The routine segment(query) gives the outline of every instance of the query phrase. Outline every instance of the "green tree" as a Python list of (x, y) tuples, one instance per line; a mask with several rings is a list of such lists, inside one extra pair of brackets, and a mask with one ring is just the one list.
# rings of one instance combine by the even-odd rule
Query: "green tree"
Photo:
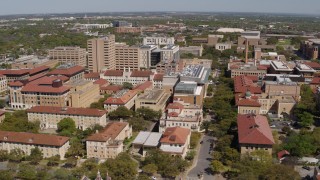
[(153, 120), (157, 120), (161, 118), (162, 114), (162, 112), (160, 111), (155, 111), (147, 107), (146, 108), (142, 107), (144, 108), (139, 108), (136, 110), (136, 114), (138, 117), (142, 117), (145, 120), (149, 120), (149, 121)]
[(129, 154), (125, 153), (121, 153), (114, 159), (108, 159), (105, 163), (101, 164), (100, 168), (106, 168), (104, 172), (108, 172), (112, 179), (123, 180), (134, 180), (137, 173), (137, 168), (138, 166), (136, 162), (132, 160)]
[(300, 180), (301, 178), (298, 172), (295, 171), (292, 167), (279, 164), (275, 164), (268, 168), (266, 169), (265, 173), (264, 173), (259, 176), (263, 177), (260, 179), (277, 180), (281, 179), (288, 180)]
[(76, 132), (77, 128), (76, 130), (76, 125), (73, 119), (69, 118), (65, 118), (61, 120), (57, 125), (58, 127), (57, 132), (61, 135), (65, 136), (69, 136), (73, 135)]
[(193, 160), (196, 154), (197, 153), (193, 150), (189, 151), (188, 151), (186, 156), (185, 159), (191, 161)]
[(0, 160), (1, 162), (4, 161), (8, 160), (9, 156), (8, 151), (4, 150), (0, 150)]
[(112, 119), (122, 119), (120, 118), (126, 119), (133, 116), (133, 111), (129, 110), (124, 106), (122, 106), (118, 107), (114, 112), (113, 110), (110, 114), (109, 112), (109, 117)]
[(25, 156), (25, 153), (20, 149), (14, 149), (10, 151), (9, 156), (9, 160), (13, 162), (18, 162), (22, 161)]
[(133, 89), (133, 85), (132, 84), (128, 82), (124, 82), (123, 84), (123, 88), (126, 89), (131, 89), (129, 90)]
[(276, 45), (278, 43), (278, 39), (275, 37), (271, 37), (267, 39), (267, 44), (270, 45)]
[(37, 175), (37, 172), (35, 168), (29, 165), (25, 164), (21, 164), (19, 167), (19, 171), (17, 175), (18, 178), (29, 180), (33, 180), (36, 179)]
[(211, 167), (212, 171), (216, 173), (220, 173), (224, 171), (224, 166), (220, 161), (214, 160), (211, 162)]
[(0, 178), (0, 180), (14, 180), (14, 173), (12, 171), (6, 170), (0, 170), (0, 175), (1, 173)]
[(31, 150), (31, 154), (26, 158), (31, 161), (31, 164), (39, 164), (39, 163), (43, 158), (43, 154), (41, 150), (37, 147), (36, 147), (32, 149)]
[(128, 122), (132, 127), (133, 131), (137, 132), (142, 131), (143, 131), (147, 130), (151, 123), (150, 121), (147, 121), (142, 118), (132, 117), (134, 118), (130, 118), (128, 121)]
[(309, 126), (313, 125), (314, 121), (313, 115), (307, 112), (303, 112), (301, 116), (300, 117), (300, 125), (305, 128), (307, 127), (311, 127)]
[(48, 157), (48, 161), (47, 166), (58, 166), (59, 165), (60, 157), (59, 155), (55, 155), (57, 156), (53, 156), (49, 158)]
[(196, 148), (196, 147), (199, 143), (201, 137), (201, 133), (197, 132), (193, 132), (191, 133), (190, 142), (190, 148), (192, 149)]
[(84, 156), (85, 152), (85, 150), (84, 146), (81, 142), (81, 140), (75, 137), (73, 137), (72, 139), (71, 137), (70, 143), (70, 147), (67, 152), (65, 156), (68, 157), (75, 157), (82, 156), (80, 157)]
[(23, 132), (27, 132), (38, 133), (39, 129), (39, 125), (40, 125), (39, 121), (33, 122), (29, 122), (28, 119), (26, 111), (22, 110), (19, 110), (12, 113), (6, 113), (5, 119), (3, 121), (0, 125), (0, 130), (7, 131)]
[(6, 104), (5, 100), (2, 100), (1, 98), (0, 103), (0, 108), (4, 108), (6, 105)]
[(154, 164), (149, 164), (142, 167), (143, 172), (148, 173), (146, 174), (152, 175), (156, 173), (158, 169), (158, 167)]
[(288, 137), (287, 142), (283, 145), (283, 149), (285, 149), (289, 151), (291, 155), (300, 157), (314, 154), (316, 150), (316, 147), (314, 143), (312, 142), (314, 141), (312, 137), (312, 136), (309, 135), (293, 134)]

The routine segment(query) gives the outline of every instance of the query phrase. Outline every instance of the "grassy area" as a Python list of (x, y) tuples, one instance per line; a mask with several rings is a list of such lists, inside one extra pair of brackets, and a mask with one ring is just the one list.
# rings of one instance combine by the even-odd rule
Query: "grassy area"
[(128, 149), (131, 145), (134, 140), (137, 136), (139, 132), (133, 132), (132, 135), (132, 137), (128, 139), (125, 139), (123, 143), (124, 143), (125, 147), (125, 149)]
[(283, 40), (279, 40), (277, 44), (275, 45), (277, 46), (290, 45), (291, 44), (291, 40), (289, 39), (285, 39)]
[(197, 143), (198, 145), (201, 137), (201, 133), (197, 132), (193, 132), (191, 133), (190, 144), (190, 149), (193, 149), (197, 147)]

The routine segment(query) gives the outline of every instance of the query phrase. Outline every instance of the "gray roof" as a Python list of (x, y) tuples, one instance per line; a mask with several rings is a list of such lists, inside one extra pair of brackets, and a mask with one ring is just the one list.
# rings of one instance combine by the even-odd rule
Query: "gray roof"
[(153, 132), (148, 132), (140, 131), (138, 135), (133, 142), (133, 144), (137, 144), (151, 147), (155, 147), (158, 146), (160, 140), (162, 136), (162, 134), (161, 133)]

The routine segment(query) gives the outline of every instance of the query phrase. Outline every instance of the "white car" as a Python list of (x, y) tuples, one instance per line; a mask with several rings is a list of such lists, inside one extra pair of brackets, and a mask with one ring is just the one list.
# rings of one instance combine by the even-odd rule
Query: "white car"
[(269, 127), (273, 128), (276, 128), (276, 125), (272, 125)]

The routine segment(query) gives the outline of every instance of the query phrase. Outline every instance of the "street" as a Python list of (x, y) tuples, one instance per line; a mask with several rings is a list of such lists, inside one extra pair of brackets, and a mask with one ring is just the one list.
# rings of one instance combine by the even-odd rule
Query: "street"
[(214, 177), (214, 175), (212, 175), (210, 170), (211, 156), (209, 153), (211, 141), (212, 143), (214, 138), (206, 135), (205, 134), (202, 140), (203, 140), (203, 144), (201, 145), (198, 157), (199, 158), (194, 160), (197, 161), (197, 165), (191, 170), (190, 171), (187, 176), (187, 180), (198, 180), (198, 174), (201, 172), (203, 172), (203, 180), (212, 180)]

